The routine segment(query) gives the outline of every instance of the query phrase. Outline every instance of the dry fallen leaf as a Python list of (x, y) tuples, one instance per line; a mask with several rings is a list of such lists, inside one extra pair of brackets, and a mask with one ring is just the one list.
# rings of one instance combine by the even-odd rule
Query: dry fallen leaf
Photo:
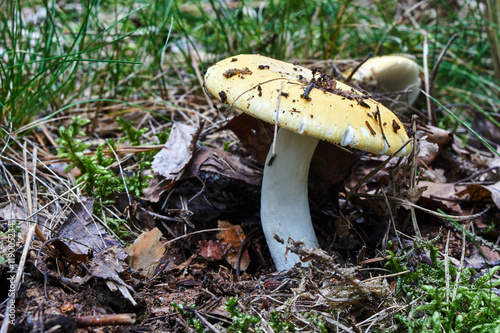
[(164, 245), (159, 241), (163, 234), (157, 227), (148, 232), (144, 232), (136, 239), (132, 245), (127, 248), (127, 251), (129, 255), (130, 264), (133, 269), (139, 272), (144, 276), (148, 276), (154, 272), (156, 267), (163, 255), (165, 251)]
[(218, 174), (224, 177), (242, 181), (248, 184), (257, 186), (261, 184), (262, 178), (262, 172), (245, 163), (245, 161), (237, 155), (217, 149), (203, 146), (198, 147), (192, 160), (189, 172), (189, 176), (193, 177), (199, 174), (200, 171)]
[(463, 213), (459, 203), (452, 200), (456, 199), (456, 192), (454, 183), (444, 183), (446, 184), (424, 181), (420, 181), (418, 185), (427, 189), (422, 193), (422, 197), (420, 199), (418, 203), (425, 207), (436, 207), (450, 211), (456, 212), (458, 214)]
[(495, 184), (487, 186), (482, 186), (491, 192), (491, 196), (493, 201), (497, 207), (498, 208), (500, 209), (500, 182), (495, 183)]
[(453, 139), (453, 134), (451, 131), (443, 129), (430, 125), (423, 124), (419, 124), (418, 130), (423, 132), (427, 136), (426, 141), (438, 144), (440, 147), (449, 145)]
[(101, 224), (97, 223), (92, 217), (94, 200), (90, 198), (83, 198), (78, 202), (71, 207), (71, 213), (68, 218), (59, 229), (58, 233), (58, 237), (65, 240), (66, 244), (70, 247), (72, 251), (79, 253), (86, 253), (90, 250), (97, 253), (106, 248), (112, 246), (121, 246), (118, 241), (109, 235)]
[(233, 118), (224, 126), (220, 129), (223, 130), (228, 129), (235, 133), (248, 153), (254, 157), (259, 163), (264, 164), (266, 159), (273, 136), (273, 127), (264, 122), (244, 113), (243, 113)]
[(173, 181), (181, 179), (184, 172), (187, 166), (191, 160), (195, 149), (202, 126), (195, 127), (179, 122), (174, 122), (167, 142), (162, 150), (156, 155), (152, 164), (152, 169), (166, 178)]
[(208, 241), (204, 240), (200, 240), (202, 241), (199, 241), (200, 251), (200, 255), (205, 258), (210, 260), (217, 261), (222, 260), (224, 257), (226, 251), (225, 250), (222, 245), (219, 241), (208, 240)]
[(163, 193), (172, 189), (177, 183), (183, 179), (198, 177), (201, 172), (205, 172), (214, 174), (218, 174), (226, 178), (234, 179), (255, 186), (260, 185), (262, 177), (262, 172), (238, 156), (219, 149), (203, 146), (197, 143), (201, 128), (179, 123), (174, 123), (169, 139), (163, 149), (156, 155), (152, 165), (155, 175), (148, 188), (144, 190), (144, 198), (149, 201), (154, 202), (158, 202)]
[(105, 249), (97, 254), (93, 259), (90, 265), (90, 270), (92, 277), (104, 279), (106, 284), (111, 291), (119, 290), (121, 294), (135, 306), (136, 302), (131, 295), (130, 292), (135, 293), (134, 289), (125, 283), (119, 275), (125, 271), (124, 265), (124, 261), (127, 255), (123, 256), (123, 249), (119, 246), (114, 246)]
[[(226, 261), (235, 269), (237, 268), (238, 264), (238, 252), (242, 244), (246, 237), (240, 225), (232, 225), (231, 223), (224, 221), (218, 221), (218, 227), (225, 230), (220, 231), (216, 236), (219, 241), (227, 246), (228, 252), (225, 256)], [(239, 268), (243, 271), (247, 269), (250, 263), (250, 258), (248, 252), (245, 247), (242, 251), (240, 260), (239, 264)]]
[(241, 245), (245, 238), (245, 235), (240, 225), (232, 225), (231, 223), (224, 221), (218, 221), (218, 227), (226, 230), (222, 230), (215, 236), (221, 241), (229, 246), (234, 249), (238, 249)]
[[(4, 207), (0, 209), (0, 218), (4, 220), (16, 221), (26, 221), (29, 214), (26, 208), (12, 201), (10, 202)], [(21, 223), (21, 237), (24, 238), (28, 231), (31, 223)]]

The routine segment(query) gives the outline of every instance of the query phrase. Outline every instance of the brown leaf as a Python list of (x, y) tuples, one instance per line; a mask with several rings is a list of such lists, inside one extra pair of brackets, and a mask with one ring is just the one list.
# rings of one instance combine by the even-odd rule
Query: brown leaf
[[(226, 261), (235, 269), (237, 268), (238, 264), (238, 251), (246, 237), (242, 228), (238, 225), (232, 225), (231, 223), (224, 221), (218, 221), (218, 227), (226, 229), (219, 232), (216, 236), (221, 242), (222, 244), (226, 244), (229, 251), (225, 256)], [(240, 270), (244, 271), (247, 269), (250, 263), (250, 258), (246, 247), (242, 252), (240, 260)]]
[(172, 129), (169, 138), (165, 146), (155, 157), (152, 166), (154, 172), (158, 173), (170, 180), (179, 180), (182, 176), (187, 166), (193, 157), (193, 153), (201, 131), (203, 126), (194, 127), (180, 122), (173, 122)]
[(119, 246), (114, 246), (105, 249), (97, 254), (92, 261), (90, 271), (93, 277), (103, 279), (112, 291), (119, 290), (125, 298), (127, 298), (134, 306), (136, 303), (130, 294), (130, 292), (134, 292), (133, 288), (126, 284), (119, 275), (125, 271), (124, 266), (124, 261), (127, 257), (123, 255), (123, 249)]
[(103, 226), (95, 221), (92, 217), (94, 199), (88, 198), (82, 198), (81, 200), (73, 205), (71, 209), (71, 213), (68, 218), (59, 229), (58, 233), (58, 237), (64, 239), (72, 251), (80, 253), (87, 253), (90, 248), (97, 253), (110, 246), (120, 245), (117, 241), (107, 233)]
[[(241, 272), (247, 270), (250, 264), (250, 258), (247, 249), (244, 249), (242, 252), (239, 264), (239, 268)], [(226, 261), (235, 269), (237, 269), (238, 263), (238, 252), (229, 252), (225, 257)]]
[(488, 186), (484, 186), (487, 190), (491, 192), (491, 197), (497, 208), (500, 208), (500, 182), (498, 182), (496, 183)]
[(453, 134), (450, 130), (445, 130), (435, 126), (423, 124), (419, 124), (418, 130), (424, 132), (427, 136), (427, 141), (429, 142), (438, 144), (440, 146), (447, 146), (452, 143), (453, 139)]
[(125, 283), (119, 275), (125, 271), (125, 265), (124, 260), (126, 259), (126, 255), (121, 247), (116, 245), (105, 249), (96, 254), (88, 264), (90, 273), (83, 277), (78, 276), (76, 275), (71, 278), (71, 282), (75, 284), (82, 285), (88, 282), (92, 278), (102, 279), (104, 281), (111, 291), (119, 290), (121, 294), (135, 306), (137, 304), (130, 293), (135, 292), (134, 289)]
[(159, 174), (155, 173), (153, 179), (149, 181), (149, 186), (143, 190), (143, 196), (145, 200), (152, 202), (159, 202), (160, 198), (163, 193), (171, 188), (175, 185), (175, 182), (172, 182)]
[[(13, 221), (17, 220), (21, 221), (25, 221), (29, 215), (28, 210), (24, 207), (14, 202), (9, 202), (6, 206), (0, 209), (0, 218), (4, 220), (9, 220)], [(21, 223), (21, 236), (24, 238), (28, 231), (31, 223)]]
[(199, 240), (200, 251), (200, 255), (205, 258), (210, 260), (217, 261), (222, 260), (224, 257), (225, 252), (226, 252), (221, 244), (217, 241), (209, 240), (210, 241), (202, 240), (200, 242)]
[(240, 140), (244, 147), (250, 155), (256, 159), (259, 163), (264, 164), (273, 138), (273, 130), (272, 126), (245, 113), (241, 113), (241, 114), (233, 118), (224, 126), (219, 129), (222, 130), (228, 129), (234, 132)]
[(490, 189), (489, 190), (487, 186), (483, 186), (474, 184), (470, 184), (465, 187), (466, 188), (456, 193), (456, 196), (462, 199), (466, 200), (470, 202), (480, 202), (486, 199), (489, 199), (492, 193)]
[(72, 263), (70, 264), (76, 265), (80, 262), (84, 262), (88, 260), (88, 254), (82, 254), (73, 252), (62, 240), (58, 239), (53, 239), (48, 242), (52, 247), (52, 255), (56, 255), (59, 260), (64, 258)]
[(219, 232), (216, 236), (217, 238), (230, 247), (234, 249), (238, 249), (241, 245), (245, 238), (245, 234), (240, 225), (233, 225), (228, 222), (218, 220), (218, 227), (222, 229), (226, 229)]
[(430, 125), (419, 124), (419, 127), (417, 132), (418, 142), (418, 158), (420, 162), (424, 162), (428, 167), (439, 154), (440, 148), (446, 147), (453, 143), (453, 135), (450, 131), (441, 129), (437, 127)]
[(176, 122), (173, 126), (169, 139), (165, 147), (156, 156), (152, 166), (155, 172), (155, 176), (148, 187), (144, 192), (145, 199), (154, 202), (158, 202), (162, 194), (175, 186), (180, 180), (199, 176), (200, 172), (216, 173), (224, 177), (239, 180), (251, 185), (260, 185), (262, 177), (261, 171), (248, 164), (241, 158), (233, 154), (218, 149), (202, 146), (197, 143), (201, 128), (197, 128), (184, 124)]
[[(426, 187), (426, 189), (423, 193), (418, 203), (425, 207), (430, 207), (432, 206), (447, 210), (450, 210), (459, 214), (463, 212), (460, 206), (457, 202), (451, 201), (456, 198), (455, 195), (456, 192), (454, 183), (444, 183), (446, 184), (424, 181), (420, 181), (418, 185), (421, 187)], [(451, 200), (445, 200), (450, 198)]]
[(150, 231), (142, 233), (127, 250), (129, 257), (131, 267), (137, 271), (141, 272), (142, 276), (148, 276), (153, 273), (162, 256), (165, 251), (164, 245), (160, 242), (160, 238), (163, 236), (161, 231), (157, 228), (155, 228)]
[(428, 165), (434, 160), (437, 155), (439, 151), (439, 146), (435, 143), (430, 142), (426, 140), (420, 140), (418, 146), (419, 147), (417, 157), (424, 160), (426, 163), (426, 165)]
[(262, 176), (261, 171), (256, 169), (245, 163), (243, 159), (233, 154), (217, 149), (204, 146), (200, 146), (196, 151), (189, 172), (189, 176), (196, 176), (200, 171), (219, 174), (225, 177), (245, 182), (245, 183), (256, 186), (261, 184)]
[(494, 262), (500, 260), (500, 254), (497, 252), (488, 248), (488, 247), (481, 245), (480, 246), (482, 253), (475, 247), (472, 248), (472, 254), (468, 255), (466, 259), (467, 266), (471, 267), (478, 268), (484, 267), (485, 263), (485, 260), (489, 262)]

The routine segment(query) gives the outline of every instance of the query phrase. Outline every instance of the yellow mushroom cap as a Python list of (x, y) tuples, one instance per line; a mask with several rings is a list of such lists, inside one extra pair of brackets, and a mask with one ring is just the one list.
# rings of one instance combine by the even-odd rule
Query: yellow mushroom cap
[[(325, 76), (322, 80), (317, 72), (315, 76), (316, 83), (309, 93), (305, 94), (313, 75), (312, 71), (303, 67), (259, 55), (237, 55), (223, 60), (215, 64), (208, 69), (205, 76), (205, 85), (209, 92), (224, 102), (229, 104), (244, 112), (264, 121), (274, 124), (276, 119), (279, 126), (288, 130), (338, 144), (378, 154), (391, 154), (398, 150), (409, 138), (403, 125), (394, 113), (381, 104), (347, 85)], [(411, 152), (411, 145), (407, 145), (397, 156), (403, 156)], [(276, 111), (279, 106), (279, 112), (276, 116)]]

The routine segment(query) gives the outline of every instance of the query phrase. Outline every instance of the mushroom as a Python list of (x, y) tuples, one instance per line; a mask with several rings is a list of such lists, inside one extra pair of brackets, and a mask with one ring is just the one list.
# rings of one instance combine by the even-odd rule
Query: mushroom
[[(325, 75), (314, 74), (311, 70), (292, 64), (258, 55), (238, 55), (223, 60), (215, 64), (208, 69), (205, 76), (205, 85), (208, 91), (225, 103), (266, 122), (279, 125), (279, 129), (275, 141), (268, 154), (264, 168), (261, 198), (261, 216), (262, 226), (270, 252), (277, 270), (281, 271), (292, 267), (301, 260), (297, 255), (287, 252), (286, 245), (289, 238), (302, 241), (309, 247), (318, 247), (318, 243), (310, 217), (307, 182), (310, 161), (319, 140), (326, 140), (334, 144), (351, 147), (378, 154), (392, 154), (404, 145), (409, 139), (402, 123), (389, 109), (352, 88)], [(407, 155), (411, 150), (411, 146), (407, 145), (399, 152), (397, 156)]]
[(398, 55), (388, 55), (386, 56), (374, 57), (367, 60), (352, 76), (353, 81), (369, 83), (373, 82), (376, 86), (374, 91), (381, 92), (392, 92), (409, 90), (407, 93), (402, 95), (406, 97), (407, 104), (412, 105), (418, 97), (420, 91), (419, 88), (421, 83), (418, 66), (416, 62), (406, 57)]

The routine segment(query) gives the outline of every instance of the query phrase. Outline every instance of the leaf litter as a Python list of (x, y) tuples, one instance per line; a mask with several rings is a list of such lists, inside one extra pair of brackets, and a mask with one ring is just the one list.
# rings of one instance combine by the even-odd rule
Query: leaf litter
[[(327, 143), (319, 147), (311, 167), (310, 182), (311, 210), (323, 250), (304, 248), (297, 240), (289, 242), (289, 250), (299, 254), (310, 267), (275, 273), (260, 229), (258, 206), (262, 164), (272, 139), (272, 126), (236, 116), (222, 127), (204, 131), (201, 125), (174, 121), (169, 139), (153, 163), (154, 176), (142, 198), (131, 197), (114, 213), (129, 219), (135, 242), (127, 250), (92, 214), (93, 200), (80, 196), (77, 203), (64, 208), (49, 206), (39, 223), (57, 219), (44, 233), (51, 238), (44, 244), (38, 239), (24, 271), (31, 272), (20, 295), (29, 296), (25, 301), (30, 321), (42, 303), (45, 312), (73, 317), (77, 313), (131, 313), (144, 314), (136, 325), (153, 330), (186, 331), (185, 320), (172, 308), (171, 303), (194, 305), (198, 315), (222, 326), (231, 319), (224, 305), (229, 296), (236, 296), (241, 309), (269, 319), (274, 308), (287, 313), (288, 318), (304, 331), (315, 331), (315, 321), (304, 317), (304, 312), (320, 314), (331, 327), (344, 327), (346, 331), (359, 331), (376, 321), (391, 324), (391, 316), (402, 308), (393, 291), (390, 276), (375, 274), (381, 268), (374, 259), (386, 260), (381, 240), (390, 239), (396, 248), (412, 242), (411, 207), (415, 207), (416, 217), (423, 236), (432, 240), (451, 227), (451, 254), (457, 261), (461, 254), (462, 234), (443, 219), (418, 208), (439, 209), (453, 216), (470, 216), (481, 213), (478, 218), (460, 223), (476, 236), (498, 245), (498, 222), (499, 179), (498, 158), (486, 151), (462, 145), (451, 132), (419, 124), (417, 160), (422, 180), (418, 180), (413, 188), (408, 187), (412, 165), (409, 159), (393, 159), (368, 179), (364, 179), (381, 165), (383, 158), (368, 156), (356, 151), (345, 151)], [(482, 258), (477, 248), (469, 244), (466, 249), (466, 264), (480, 271), (499, 260), (497, 248), (481, 244)], [(14, 205), (5, 205), (0, 212), (4, 220), (26, 220), (30, 215), (18, 198)], [(222, 140), (235, 137), (240, 143), (227, 151), (220, 149)], [(333, 308), (350, 317), (339, 322), (328, 310)], [(444, 252), (444, 242), (441, 237), (436, 244)], [(331, 174), (333, 164), (340, 166), (337, 173)], [(351, 190), (357, 186), (357, 191), (346, 201)]]

